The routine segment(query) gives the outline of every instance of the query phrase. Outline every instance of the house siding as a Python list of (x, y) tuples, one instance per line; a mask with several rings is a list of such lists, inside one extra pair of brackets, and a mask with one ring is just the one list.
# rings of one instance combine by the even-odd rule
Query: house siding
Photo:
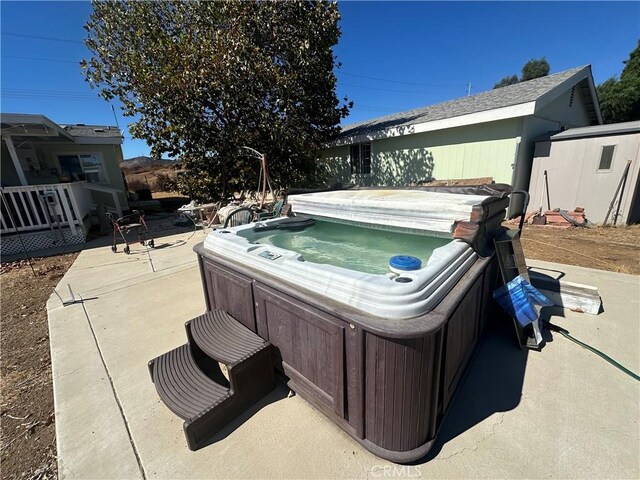
[[(120, 166), (123, 160), (122, 151), (120, 145), (79, 144), (56, 143), (42, 144), (39, 148), (47, 164), (59, 170), (59, 166), (57, 156), (65, 154), (84, 154), (99, 153), (102, 157), (106, 176), (110, 187), (121, 190), (122, 191), (118, 194), (121, 205), (125, 208), (128, 203)], [(96, 204), (101, 203), (112, 206), (113, 200), (110, 194), (92, 191), (91, 193), (93, 200)]]
[(573, 101), (571, 101), (572, 93), (572, 88), (569, 88), (563, 92), (555, 99), (536, 113), (535, 118), (545, 119), (561, 127), (566, 128), (585, 126), (590, 125), (591, 120), (587, 110), (585, 101), (578, 84), (573, 94)]
[(344, 182), (350, 182), (351, 180), (349, 158), (349, 145), (344, 145), (323, 149), (320, 153), (320, 160), (321, 171), (324, 176), (325, 183)]
[(8, 148), (6, 146), (4, 141), (0, 141), (1, 149), (0, 153), (2, 161), (0, 162), (1, 168), (0, 173), (2, 186), (20, 185), (20, 179), (17, 173), (10, 156)]
[(517, 143), (515, 137), (519, 135), (520, 120), (510, 120), (422, 133), (376, 141), (372, 148), (374, 152), (373, 173), (378, 184), (403, 185), (421, 180), (493, 177), (496, 182), (510, 182)]
[(354, 181), (368, 185), (380, 185), (399, 186), (421, 181), (436, 179), (451, 179), (485, 177), (493, 177), (496, 182), (510, 183), (512, 179), (512, 170), (522, 123), (521, 119), (513, 119), (475, 125), (415, 134), (372, 141), (372, 171), (370, 176), (355, 177), (350, 175), (349, 166), (349, 146), (334, 147), (323, 150), (321, 160), (334, 181)]

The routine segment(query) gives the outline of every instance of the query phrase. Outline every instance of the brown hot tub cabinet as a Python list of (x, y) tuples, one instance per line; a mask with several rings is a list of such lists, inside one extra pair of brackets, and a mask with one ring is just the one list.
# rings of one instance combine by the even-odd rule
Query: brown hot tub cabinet
[(198, 255), (207, 309), (225, 311), (272, 345), (274, 365), (287, 377), (289, 387), (322, 412), (366, 448), (380, 457), (400, 463), (414, 461), (424, 456), (432, 446), (441, 423), (487, 319), (492, 291), (498, 278), (494, 256), (478, 258), (435, 309), (419, 317), (395, 320), (370, 316), (269, 276), (223, 259), (199, 244), (194, 248)]

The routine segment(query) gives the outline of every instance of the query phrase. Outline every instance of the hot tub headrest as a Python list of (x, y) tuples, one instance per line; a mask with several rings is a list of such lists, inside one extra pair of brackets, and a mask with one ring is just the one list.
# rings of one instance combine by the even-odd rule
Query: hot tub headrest
[(312, 218), (300, 216), (295, 217), (289, 217), (267, 223), (256, 223), (253, 229), (256, 232), (261, 232), (278, 229), (280, 230), (299, 231), (312, 226), (317, 222)]

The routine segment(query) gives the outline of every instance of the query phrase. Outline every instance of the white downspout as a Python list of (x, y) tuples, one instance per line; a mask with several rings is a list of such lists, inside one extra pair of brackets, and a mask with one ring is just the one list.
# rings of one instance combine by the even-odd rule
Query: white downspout
[(28, 183), (21, 166), (14, 146), (12, 140), (10, 136), (2, 137), (6, 144), (11, 158), (22, 186), (28, 186)]

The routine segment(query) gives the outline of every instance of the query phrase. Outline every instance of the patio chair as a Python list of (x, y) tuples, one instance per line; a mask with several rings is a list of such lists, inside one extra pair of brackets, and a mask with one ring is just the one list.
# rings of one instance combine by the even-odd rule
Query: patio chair
[(266, 212), (258, 213), (257, 217), (257, 221), (260, 221), (275, 218), (280, 216), (284, 205), (284, 200), (280, 198), (274, 205), (272, 210)]
[(229, 214), (225, 221), (223, 228), (233, 227), (247, 224), (252, 222), (256, 213), (253, 209), (246, 207), (242, 207), (235, 210)]

